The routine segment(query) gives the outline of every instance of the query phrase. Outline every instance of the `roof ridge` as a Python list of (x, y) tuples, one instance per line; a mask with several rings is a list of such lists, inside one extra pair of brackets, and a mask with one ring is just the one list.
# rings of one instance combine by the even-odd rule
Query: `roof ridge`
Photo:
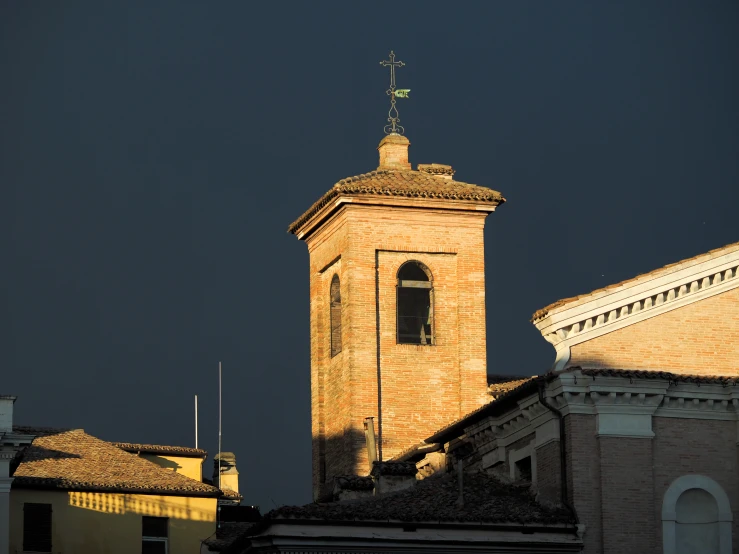
[(113, 441), (108, 441), (112, 445), (125, 451), (133, 450), (138, 451), (147, 451), (150, 453), (164, 452), (197, 454), (208, 455), (206, 450), (198, 448), (172, 445), (168, 445), (141, 443), (136, 443)]
[(163, 492), (171, 493), (221, 495), (219, 490), (187, 476), (161, 467), (153, 462), (125, 451), (111, 443), (93, 436), (81, 430), (73, 430), (36, 437), (33, 442), (22, 454), (19, 465), (14, 474), (14, 485), (50, 488), (98, 490), (122, 490), (154, 493)]
[(639, 274), (635, 276), (591, 291), (583, 294), (558, 300), (534, 312), (531, 318), (531, 322), (536, 322), (547, 316), (551, 311), (582, 300), (590, 299), (601, 293), (614, 290), (637, 282), (649, 277), (656, 277), (660, 275), (670, 273), (669, 270), (674, 269), (683, 264), (696, 265), (716, 256), (719, 252), (726, 251), (727, 254), (739, 249), (739, 242), (734, 242), (723, 246), (659, 267), (647, 272)]
[(347, 177), (338, 181), (295, 221), (288, 226), (288, 233), (294, 233), (339, 194), (353, 195), (362, 194), (416, 198), (427, 198), (453, 200), (464, 200), (491, 203), (498, 205), (505, 202), (505, 198), (497, 191), (485, 186), (449, 179), (424, 172), (410, 169), (378, 169), (365, 173)]

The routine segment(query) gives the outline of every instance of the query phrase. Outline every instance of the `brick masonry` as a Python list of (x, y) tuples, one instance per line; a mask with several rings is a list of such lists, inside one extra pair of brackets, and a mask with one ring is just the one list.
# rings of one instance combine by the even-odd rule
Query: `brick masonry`
[[(310, 253), (312, 415), (314, 496), (325, 493), (335, 475), (368, 473), (363, 424), (365, 417), (375, 417), (378, 423), (376, 284), (379, 289), (379, 320), (382, 399), (382, 458), (388, 459), (475, 408), (487, 399), (483, 233), (486, 211), (449, 210), (449, 204), (437, 203), (438, 207), (399, 206), (390, 199), (380, 199), (380, 205), (348, 203), (307, 240)], [(409, 259), (424, 263), (433, 274), (434, 346), (396, 344), (396, 289), (398, 268)], [(330, 357), (330, 284), (334, 274), (340, 277), (342, 309), (342, 353)]]
[(653, 465), (654, 518), (656, 522), (655, 554), (661, 554), (662, 535), (661, 522), (662, 500), (667, 489), (674, 480), (684, 475), (693, 474), (703, 475), (709, 477), (718, 483), (729, 497), (734, 512), (733, 531), (733, 553), (739, 552), (739, 515), (737, 511), (739, 496), (739, 460), (737, 456), (737, 422), (730, 421), (666, 418), (653, 418), (653, 428), (655, 435), (653, 442)]
[(536, 449), (537, 477), (537, 486), (538, 498), (540, 501), (552, 504), (561, 504), (561, 499), (560, 474), (561, 476), (560, 447), (558, 440), (544, 445)]
[[(739, 496), (739, 475), (736, 470), (739, 465), (736, 442), (737, 424), (731, 421), (653, 417), (654, 439), (596, 436), (596, 415), (572, 414), (566, 416), (568, 483), (570, 498), (582, 523), (586, 526), (584, 552), (608, 554), (626, 552), (662, 554), (662, 505), (664, 496), (671, 483), (681, 476), (695, 474), (707, 476), (719, 483), (734, 504)], [(538, 489), (541, 501), (559, 500), (559, 442), (555, 441), (537, 449)], [(734, 517), (733, 537), (739, 536), (739, 518)], [(736, 538), (733, 552), (739, 552)]]
[(579, 365), (585, 367), (602, 367), (667, 371), (677, 373), (716, 375), (739, 375), (739, 289), (733, 289), (609, 333), (572, 347), (569, 365)]
[(620, 554), (624, 552), (654, 552), (656, 525), (654, 511), (653, 472), (653, 439), (599, 436), (598, 443), (600, 470), (601, 515), (603, 524), (601, 530), (603, 545), (601, 552), (605, 554)]

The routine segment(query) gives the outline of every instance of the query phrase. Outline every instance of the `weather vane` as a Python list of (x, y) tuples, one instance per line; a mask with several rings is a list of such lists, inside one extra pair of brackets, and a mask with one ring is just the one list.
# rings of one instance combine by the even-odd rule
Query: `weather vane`
[(380, 61), (380, 64), (385, 67), (390, 67), (390, 87), (386, 92), (390, 97), (390, 109), (388, 113), (388, 118), (389, 124), (384, 127), (385, 134), (404, 134), (404, 128), (399, 123), (400, 120), (398, 111), (396, 107), (396, 98), (408, 98), (409, 89), (396, 89), (395, 82), (395, 69), (406, 65), (401, 61), (395, 61), (395, 55), (392, 50), (389, 55), (389, 60)]

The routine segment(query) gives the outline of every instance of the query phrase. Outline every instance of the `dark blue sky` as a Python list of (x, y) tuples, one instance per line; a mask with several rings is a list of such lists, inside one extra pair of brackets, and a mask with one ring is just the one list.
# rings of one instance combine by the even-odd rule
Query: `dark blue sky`
[(488, 371), (527, 375), (547, 371), (554, 352), (529, 322), (530, 313), (547, 304), (739, 240), (739, 3), (667, 1), (622, 3), (576, 2), (247, 2), (2, 3), (0, 7), (0, 281), (0, 392), (17, 394), (17, 423), (80, 427), (103, 439), (191, 445), (193, 440), (193, 394), (200, 395), (201, 442), (213, 455), (217, 446), (217, 362), (224, 362), (223, 445), (237, 454), (245, 500), (263, 507), (310, 501), (308, 249), (285, 228), (338, 179), (375, 169), (387, 111), (387, 72), (378, 64), (392, 48), (407, 65), (398, 74), (398, 87), (412, 89), (411, 99), (399, 104), (414, 163), (451, 163), (458, 179), (499, 189), (509, 201), (487, 219), (486, 240)]

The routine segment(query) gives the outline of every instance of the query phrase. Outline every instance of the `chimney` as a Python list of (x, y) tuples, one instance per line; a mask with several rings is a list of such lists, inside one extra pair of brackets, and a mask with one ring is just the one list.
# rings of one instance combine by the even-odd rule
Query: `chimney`
[(396, 133), (391, 133), (383, 138), (378, 147), (379, 152), (380, 164), (377, 170), (411, 170), (411, 165), (408, 160), (408, 149), (410, 142), (406, 137)]
[(0, 395), (0, 436), (4, 433), (13, 433), (13, 406), (17, 397), (9, 395)]
[(425, 173), (449, 180), (452, 180), (455, 172), (452, 167), (453, 166), (448, 165), (432, 163), (433, 164), (418, 164), (418, 171), (424, 173)]
[[(239, 492), (238, 479), (239, 474), (236, 468), (236, 456), (231, 452), (221, 452), (220, 455), (216, 455), (214, 459), (213, 485), (223, 490), (227, 489), (237, 493)], [(218, 474), (219, 464), (220, 459), (220, 480)]]
[(364, 425), (369, 465), (369, 470), (372, 470), (374, 462), (378, 461), (377, 457), (375, 429), (374, 424), (374, 417), (367, 417), (364, 421)]
[(376, 495), (403, 490), (415, 485), (417, 481), (417, 468), (415, 462), (374, 462), (370, 475), (374, 481)]

